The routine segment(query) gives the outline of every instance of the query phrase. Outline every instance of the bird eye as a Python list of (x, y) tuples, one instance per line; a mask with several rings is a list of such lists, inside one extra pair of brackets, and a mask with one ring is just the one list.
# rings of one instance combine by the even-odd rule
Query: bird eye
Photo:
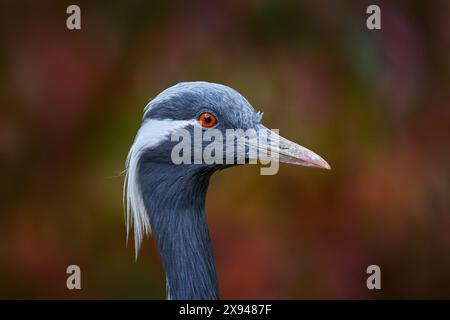
[(213, 114), (205, 112), (205, 113), (200, 114), (199, 119), (200, 124), (204, 127), (209, 128), (213, 126), (217, 123), (217, 119), (216, 118)]

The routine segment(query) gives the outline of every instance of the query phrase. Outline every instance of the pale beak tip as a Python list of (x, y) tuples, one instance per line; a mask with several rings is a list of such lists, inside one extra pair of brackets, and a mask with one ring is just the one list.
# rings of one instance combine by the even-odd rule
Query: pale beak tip
[(331, 166), (322, 158), (320, 158), (320, 160), (316, 162), (316, 166), (319, 168), (329, 170), (331, 170)]

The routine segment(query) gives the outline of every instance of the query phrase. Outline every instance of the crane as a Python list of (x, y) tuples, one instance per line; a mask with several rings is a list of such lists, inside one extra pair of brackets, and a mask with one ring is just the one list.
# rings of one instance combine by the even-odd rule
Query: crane
[[(200, 299), (220, 299), (218, 283), (209, 233), (205, 213), (205, 200), (210, 178), (214, 172), (239, 164), (251, 162), (248, 141), (235, 139), (223, 146), (224, 155), (228, 148), (237, 148), (239, 143), (244, 143), (244, 162), (239, 162), (237, 156), (221, 163), (199, 162), (177, 164), (173, 162), (173, 148), (179, 142), (172, 139), (173, 134), (182, 131), (193, 134), (200, 128), (202, 133), (211, 130), (222, 132), (232, 129), (253, 130), (258, 133), (272, 133), (261, 122), (262, 114), (256, 111), (244, 97), (232, 88), (224, 85), (200, 81), (194, 82), (183, 82), (164, 90), (148, 103), (144, 110), (143, 120), (127, 156), (124, 189), (125, 217), (127, 228), (127, 238), (133, 227), (136, 255), (136, 259), (144, 236), (151, 233), (155, 240), (162, 262), (166, 278), (167, 298), (179, 300)], [(315, 153), (274, 133), (277, 146), (270, 139), (258, 141), (257, 151), (268, 151), (277, 156), (277, 161), (319, 168), (330, 169), (328, 163)], [(201, 142), (200, 149), (205, 148), (205, 142)], [(193, 153), (200, 146), (192, 146)]]

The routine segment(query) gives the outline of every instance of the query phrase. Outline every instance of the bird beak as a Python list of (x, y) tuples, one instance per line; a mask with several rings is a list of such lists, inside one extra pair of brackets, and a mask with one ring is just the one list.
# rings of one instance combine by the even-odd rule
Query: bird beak
[(268, 139), (259, 139), (258, 147), (257, 147), (259, 155), (266, 154), (272, 161), (278, 159), (279, 162), (288, 163), (292, 164), (325, 169), (331, 169), (330, 165), (321, 157), (312, 151), (287, 139), (284, 138), (277, 133), (263, 126), (259, 128), (260, 137), (265, 135)]

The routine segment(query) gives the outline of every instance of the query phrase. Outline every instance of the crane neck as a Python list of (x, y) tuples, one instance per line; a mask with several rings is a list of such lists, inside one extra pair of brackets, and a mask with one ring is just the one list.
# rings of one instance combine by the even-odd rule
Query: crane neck
[(139, 182), (144, 202), (152, 230), (162, 261), (167, 280), (168, 299), (219, 299), (218, 283), (204, 207), (207, 190), (212, 171), (203, 167), (194, 165), (181, 165), (177, 166), (161, 163), (151, 163), (143, 161), (140, 166)]

